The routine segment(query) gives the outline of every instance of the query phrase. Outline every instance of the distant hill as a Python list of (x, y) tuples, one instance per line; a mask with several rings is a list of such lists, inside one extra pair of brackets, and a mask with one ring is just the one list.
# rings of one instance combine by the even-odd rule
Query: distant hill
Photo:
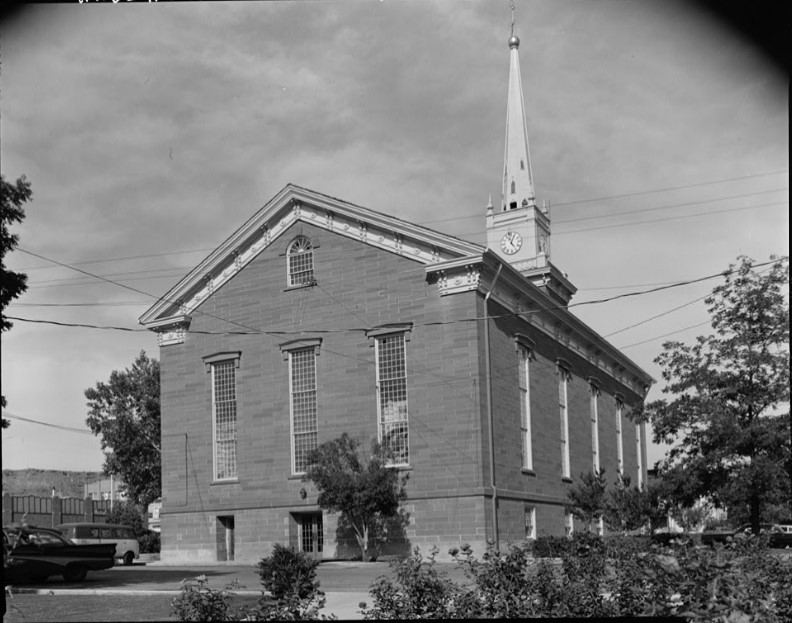
[(2, 472), (2, 487), (3, 493), (7, 492), (13, 495), (33, 495), (43, 497), (50, 497), (54, 487), (56, 495), (63, 497), (70, 497), (83, 498), (84, 492), (84, 484), (98, 479), (102, 477), (102, 472), (68, 471), (33, 469), (4, 470)]

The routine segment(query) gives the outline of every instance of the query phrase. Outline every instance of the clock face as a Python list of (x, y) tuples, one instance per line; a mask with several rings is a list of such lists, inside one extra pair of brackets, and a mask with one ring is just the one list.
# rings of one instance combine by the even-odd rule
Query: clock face
[(501, 247), (504, 253), (510, 255), (516, 253), (520, 249), (522, 242), (521, 236), (515, 232), (507, 232), (501, 240)]

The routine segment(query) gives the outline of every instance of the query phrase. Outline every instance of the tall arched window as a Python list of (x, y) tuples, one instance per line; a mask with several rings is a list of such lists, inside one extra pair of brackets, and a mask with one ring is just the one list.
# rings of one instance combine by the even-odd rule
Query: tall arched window
[(287, 250), (288, 270), (288, 282), (289, 286), (294, 286), (307, 285), (313, 283), (314, 279), (313, 272), (313, 247), (309, 239), (303, 236), (298, 236), (289, 245)]

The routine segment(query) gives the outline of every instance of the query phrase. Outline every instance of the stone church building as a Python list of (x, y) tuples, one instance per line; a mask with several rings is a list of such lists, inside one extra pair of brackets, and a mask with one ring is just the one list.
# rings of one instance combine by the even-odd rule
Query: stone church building
[(325, 559), (349, 555), (349, 545), (337, 515), (321, 512), (313, 486), (301, 482), (307, 451), (344, 433), (362, 440), (388, 439), (395, 452), (393, 468), (410, 472), (404, 509), (410, 522), (381, 552), (404, 553), (417, 546), (426, 551), (435, 544), (443, 555), (449, 547), (469, 543), (481, 554), (490, 538), (503, 545), (544, 534), (564, 535), (574, 529), (573, 518), (563, 510), (568, 489), (581, 473), (604, 467), (611, 478), (621, 472), (640, 485), (646, 477), (644, 429), (630, 420), (630, 409), (642, 402), (653, 379), (566, 308), (576, 289), (551, 259), (551, 225), (548, 211), (537, 205), (530, 163), (518, 54), (519, 39), (512, 35), (502, 202), (485, 210), (486, 248), (295, 184), (286, 186), (142, 316), (140, 322), (158, 335), (161, 365), (163, 498), (161, 511), (162, 561), (257, 561), (276, 543), (292, 544)]

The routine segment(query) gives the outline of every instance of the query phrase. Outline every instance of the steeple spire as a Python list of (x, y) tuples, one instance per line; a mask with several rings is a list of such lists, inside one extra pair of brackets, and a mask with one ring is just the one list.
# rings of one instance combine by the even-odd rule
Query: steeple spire
[(487, 247), (534, 284), (562, 305), (566, 306), (576, 290), (574, 286), (562, 272), (551, 263), (550, 224), (549, 209), (537, 206), (529, 152), (526, 120), (518, 53), (520, 41), (514, 33), (514, 4), (512, 0), (511, 4), (512, 14), (511, 35), (509, 40), (510, 62), (503, 180), (501, 209), (496, 211), (489, 201), (486, 211)]
[(510, 68), (508, 94), (506, 131), (502, 196), (502, 211), (523, 207), (534, 207), (536, 203), (528, 144), (527, 126), (525, 118), (525, 110), (521, 79), (518, 51), (520, 40), (514, 33), (514, 7), (512, 3), (512, 29), (509, 41), (510, 53)]

